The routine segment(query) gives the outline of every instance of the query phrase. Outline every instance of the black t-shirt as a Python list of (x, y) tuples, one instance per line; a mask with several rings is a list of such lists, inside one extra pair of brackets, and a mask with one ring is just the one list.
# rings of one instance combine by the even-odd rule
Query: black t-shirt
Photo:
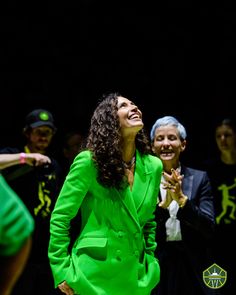
[[(217, 261), (225, 270), (229, 272), (229, 276), (236, 275), (235, 269), (236, 261), (236, 241), (235, 237), (236, 229), (236, 165), (229, 165), (225, 164), (219, 159), (209, 160), (209, 161), (205, 163), (205, 168), (209, 175), (213, 191), (214, 202), (215, 208), (216, 228), (216, 232), (214, 236), (213, 249), (215, 253), (215, 257)], [(235, 283), (233, 278), (231, 283)]]
[[(31, 253), (31, 257), (34, 261), (38, 260), (47, 259), (47, 255), (49, 238), (49, 231), (50, 217), (58, 195), (61, 188), (63, 179), (62, 176), (62, 171), (57, 161), (50, 157), (51, 163), (43, 166), (33, 167), (26, 164), (22, 165), (20, 164), (2, 170), (2, 174), (11, 187), (18, 195), (22, 200), (35, 220), (35, 227), (33, 243), (33, 247)], [(9, 153), (19, 153), (23, 151), (16, 148), (5, 148), (0, 150), (0, 154)]]
[(216, 217), (216, 221), (217, 225), (223, 228), (227, 228), (229, 226), (236, 226), (236, 165), (229, 165), (225, 164), (218, 159), (216, 159), (206, 162), (205, 167), (208, 173), (212, 185), (214, 198)]

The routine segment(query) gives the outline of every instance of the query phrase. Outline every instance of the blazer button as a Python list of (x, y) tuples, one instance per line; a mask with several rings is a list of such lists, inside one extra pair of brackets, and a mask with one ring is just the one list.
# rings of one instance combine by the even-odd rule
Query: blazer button
[(135, 250), (134, 255), (137, 257), (139, 257), (139, 251), (137, 250)]
[(118, 232), (118, 237), (121, 238), (124, 236), (124, 233), (121, 231)]
[(121, 250), (116, 250), (116, 259), (119, 261), (121, 261)]

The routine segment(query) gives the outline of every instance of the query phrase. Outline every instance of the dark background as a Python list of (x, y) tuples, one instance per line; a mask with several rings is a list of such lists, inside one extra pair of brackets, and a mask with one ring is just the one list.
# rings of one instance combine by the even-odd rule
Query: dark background
[(1, 110), (1, 146), (17, 144), (21, 139), (25, 115), (34, 108), (45, 108), (50, 110), (54, 115), (58, 131), (57, 136), (59, 140), (65, 130), (76, 127), (86, 134), (92, 113), (102, 93), (112, 90), (116, 90), (136, 102), (143, 112), (144, 121), (148, 132), (157, 118), (164, 115), (174, 115), (184, 124), (187, 130), (189, 144), (186, 155), (187, 160), (194, 164), (211, 153), (214, 148), (213, 126), (219, 117), (231, 115), (235, 116), (235, 49), (235, 12), (231, 1), (213, 2), (169, 1), (139, 1), (107, 1), (82, 0), (78, 1), (32, 1), (28, 3), (24, 1), (6, 1), (6, 8), (1, 9), (0, 28), (0, 57), (1, 73), (0, 88)]

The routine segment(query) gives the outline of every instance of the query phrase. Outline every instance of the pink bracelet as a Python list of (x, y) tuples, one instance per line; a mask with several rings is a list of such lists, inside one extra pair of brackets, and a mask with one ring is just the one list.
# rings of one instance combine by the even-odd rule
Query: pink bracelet
[(26, 162), (26, 154), (24, 153), (20, 153), (20, 159), (19, 160), (20, 164), (25, 164)]

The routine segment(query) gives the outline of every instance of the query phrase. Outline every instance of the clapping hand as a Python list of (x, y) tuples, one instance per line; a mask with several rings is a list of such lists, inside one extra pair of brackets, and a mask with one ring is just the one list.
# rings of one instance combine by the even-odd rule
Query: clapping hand
[(160, 202), (159, 206), (165, 209), (169, 206), (172, 201), (175, 200), (181, 208), (184, 206), (187, 200), (187, 196), (184, 195), (182, 189), (182, 181), (184, 176), (179, 173), (179, 171), (172, 168), (171, 170), (171, 174), (164, 172), (163, 171), (164, 181), (162, 181), (163, 188), (166, 189), (166, 199)]

